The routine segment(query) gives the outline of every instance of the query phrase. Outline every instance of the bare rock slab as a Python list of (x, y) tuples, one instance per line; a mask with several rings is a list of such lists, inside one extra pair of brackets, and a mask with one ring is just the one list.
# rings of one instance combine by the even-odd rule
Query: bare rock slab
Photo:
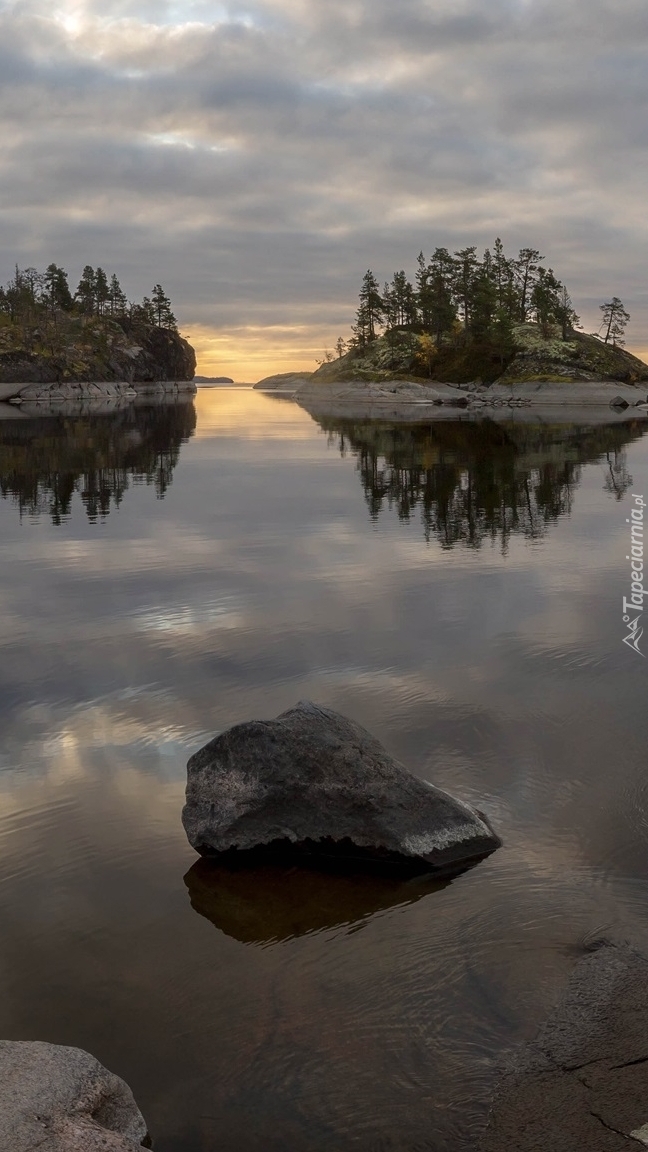
[(0, 1041), (0, 1152), (106, 1152), (135, 1152), (143, 1147), (151, 1147), (146, 1124), (127, 1085), (121, 1079), (104, 1068), (94, 1057), (80, 1049), (41, 1042)]
[(494, 851), (501, 843), (483, 814), (418, 778), (390, 756), (376, 739), (354, 722), (337, 713), (304, 700), (275, 719), (239, 724), (215, 738), (189, 759), (186, 798), (182, 819), (190, 844), (202, 855), (264, 849), (290, 849), (344, 859), (381, 861), (419, 871), (459, 872)]
[(624, 945), (605, 944), (577, 963), (565, 993), (531, 1044), (523, 1048), (501, 1081), (478, 1152), (614, 1152), (648, 1147), (648, 959)]

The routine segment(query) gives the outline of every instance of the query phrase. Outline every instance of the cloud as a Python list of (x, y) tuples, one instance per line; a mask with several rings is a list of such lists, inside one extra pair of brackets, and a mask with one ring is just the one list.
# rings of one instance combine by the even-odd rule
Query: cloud
[(137, 0), (65, 0), (55, 9), (33, 2), (0, 5), (0, 122), (5, 144), (0, 162), (0, 233), (3, 277), (18, 263), (63, 262), (74, 277), (86, 261), (115, 267), (134, 298), (160, 279), (168, 287), (182, 323), (208, 329), (221, 339), (234, 330), (243, 349), (247, 328), (308, 329), (312, 346), (332, 340), (352, 319), (358, 279), (370, 264), (381, 279), (412, 263), (420, 248), (490, 243), (500, 233), (511, 250), (527, 242), (542, 248), (592, 327), (598, 301), (611, 292), (623, 297), (634, 317), (630, 335), (637, 345), (648, 347), (648, 302), (644, 281), (648, 239), (645, 217), (648, 11), (638, 0), (492, 0), (402, 0), (397, 9), (388, 0), (254, 0), (213, 6), (200, 2), (152, 4)]

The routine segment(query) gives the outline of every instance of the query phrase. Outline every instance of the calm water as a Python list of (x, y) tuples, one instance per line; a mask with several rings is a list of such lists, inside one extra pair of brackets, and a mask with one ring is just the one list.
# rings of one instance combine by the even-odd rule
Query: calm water
[[(0, 606), (2, 742), (0, 749), (0, 1036), (85, 1046), (129, 1081), (148, 1120), (158, 1152), (406, 1152), (469, 1149), (478, 1131), (496, 1063), (511, 1044), (532, 1033), (588, 940), (600, 934), (628, 936), (648, 948), (648, 722), (645, 661), (622, 644), (631, 492), (648, 493), (648, 443), (641, 423), (586, 429), (536, 429), (456, 423), (404, 427), (312, 418), (291, 402), (244, 391), (213, 389), (182, 407), (142, 407), (106, 415), (0, 420)], [(305, 696), (344, 712), (368, 727), (415, 772), (483, 807), (505, 840), (503, 850), (446, 886), (258, 869), (247, 876), (198, 865), (180, 824), (187, 756), (216, 731), (244, 719), (272, 716)]]

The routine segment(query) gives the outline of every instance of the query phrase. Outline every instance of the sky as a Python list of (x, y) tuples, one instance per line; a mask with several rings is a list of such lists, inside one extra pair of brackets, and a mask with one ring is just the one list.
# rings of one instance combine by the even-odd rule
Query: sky
[(402, 267), (413, 275), (418, 251), (490, 245), (499, 234), (511, 255), (522, 245), (537, 247), (568, 287), (587, 332), (598, 328), (598, 305), (616, 293), (632, 314), (627, 347), (648, 356), (648, 214), (648, 6), (644, 0), (265, 0), (210, 3), (205, 0), (53, 0), (0, 1), (0, 280), (7, 280), (15, 266), (64, 264), (74, 287), (86, 262), (117, 273), (129, 298), (138, 299), (160, 280), (171, 297), (181, 330), (198, 349), (198, 372), (252, 381), (277, 370), (312, 369), (338, 336), (349, 337), (360, 281), (369, 266), (382, 282)]

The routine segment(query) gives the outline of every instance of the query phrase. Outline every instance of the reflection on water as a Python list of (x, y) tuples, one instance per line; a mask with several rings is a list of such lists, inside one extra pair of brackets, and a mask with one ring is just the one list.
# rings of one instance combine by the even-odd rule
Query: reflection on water
[[(27, 420), (0, 421), (0, 458), (7, 497), (0, 506), (0, 1037), (44, 1039), (88, 1048), (132, 1085), (160, 1152), (473, 1152), (498, 1061), (513, 1043), (535, 1031), (587, 939), (606, 933), (648, 947), (648, 822), (646, 662), (621, 644), (621, 597), (627, 589), (627, 523), (632, 493), (648, 490), (648, 443), (638, 426), (532, 431), (455, 422), (409, 428), (347, 421), (326, 425), (347, 456), (331, 449), (320, 425), (298, 406), (254, 393), (212, 389), (189, 406), (35, 420), (35, 440), (20, 432)], [(505, 843), (492, 857), (446, 886), (254, 866), (247, 874), (196, 859), (180, 821), (188, 756), (231, 723), (275, 716), (305, 696), (353, 717), (416, 773), (485, 810)], [(80, 495), (100, 473), (111, 514), (90, 519)], [(418, 523), (428, 485), (434, 487), (427, 543)], [(448, 542), (487, 540), (492, 533), (508, 547), (447, 547)], [(163, 501), (140, 478), (170, 477)], [(384, 510), (368, 517), (364, 489)], [(388, 489), (394, 502), (407, 516), (388, 515)], [(47, 513), (19, 518), (16, 506)]]
[(446, 887), (446, 882), (418, 879), (406, 881), (363, 873), (342, 874), (338, 872), (276, 864), (247, 867), (234, 867), (205, 859), (196, 862), (184, 877), (193, 908), (227, 935), (244, 943), (272, 943), (343, 925), (357, 928), (374, 913), (393, 907), (403, 907)]
[(581, 428), (492, 421), (393, 425), (370, 420), (363, 422), (318, 416), (318, 423), (338, 445), (342, 455), (349, 451), (357, 458), (358, 470), (371, 516), (375, 521), (386, 506), (395, 508), (400, 518), (407, 521), (418, 508), (427, 540), (434, 535), (445, 548), (460, 541), (477, 548), (486, 540), (499, 539), (504, 548), (512, 533), (520, 533), (529, 539), (539, 539), (559, 517), (570, 512), (583, 464), (607, 457), (606, 487), (620, 499), (633, 483), (626, 466), (625, 446), (643, 435), (647, 427), (642, 419), (616, 425)]
[(197, 422), (193, 402), (129, 405), (107, 413), (50, 414), (0, 422), (0, 494), (14, 502), (21, 514), (47, 514), (56, 525), (70, 515), (73, 496), (78, 493), (90, 521), (107, 516), (112, 505), (118, 506), (132, 480), (153, 484), (157, 497), (163, 497), (171, 481), (182, 444), (192, 435)]

